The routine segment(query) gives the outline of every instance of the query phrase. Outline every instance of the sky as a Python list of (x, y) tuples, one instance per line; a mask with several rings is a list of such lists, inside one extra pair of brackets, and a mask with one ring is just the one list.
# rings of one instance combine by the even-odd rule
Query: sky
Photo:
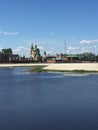
[(48, 54), (65, 53), (72, 54), (76, 53), (77, 54), (87, 52), (91, 52), (97, 54), (98, 54), (98, 0), (0, 0), (0, 51), (4, 48), (12, 48), (13, 52), (13, 53), (23, 55), (29, 56), (30, 52), (30, 47), (32, 43), (37, 44), (41, 52), (42, 55), (45, 50)]

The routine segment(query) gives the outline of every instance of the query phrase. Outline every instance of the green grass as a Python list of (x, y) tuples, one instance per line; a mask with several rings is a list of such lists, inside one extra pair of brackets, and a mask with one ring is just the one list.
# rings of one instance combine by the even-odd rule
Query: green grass
[(92, 73), (98, 73), (98, 71), (92, 71), (80, 70), (43, 70), (42, 68), (42, 71), (51, 72), (69, 72), (82, 73), (87, 73), (85, 72)]
[(29, 71), (32, 73), (37, 72), (44, 72), (42, 71), (46, 72), (42, 69), (46, 66), (36, 66), (32, 67)]

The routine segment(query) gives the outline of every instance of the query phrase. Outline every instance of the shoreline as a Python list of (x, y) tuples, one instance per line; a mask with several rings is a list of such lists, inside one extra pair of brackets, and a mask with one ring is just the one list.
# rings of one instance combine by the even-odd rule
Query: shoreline
[(20, 63), (22, 64), (18, 63), (20, 64), (16, 63), (18, 64), (8, 63), (10, 64), (0, 64), (0, 68), (9, 68), (13, 67), (11, 68), (16, 67), (36, 67), (36, 69), (37, 71), (37, 67), (39, 72), (44, 71), (44, 72), (46, 71), (50, 71), (57, 72), (55, 71), (60, 72), (98, 72), (98, 63)]
[(64, 63), (60, 64), (54, 64), (48, 65), (48, 66), (43, 68), (43, 70), (50, 70), (53, 71), (51, 70), (55, 71), (68, 72), (98, 72), (98, 63), (69, 63), (65, 64), (67, 63)]
[(49, 65), (45, 63), (7, 63), (9, 64), (6, 63), (4, 64), (0, 64), (0, 68), (4, 68), (15, 67), (39, 67), (41, 66), (44, 67)]

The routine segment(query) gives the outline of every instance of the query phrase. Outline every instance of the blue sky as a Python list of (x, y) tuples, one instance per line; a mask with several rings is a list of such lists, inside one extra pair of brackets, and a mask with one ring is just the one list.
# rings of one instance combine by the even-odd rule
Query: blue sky
[(98, 0), (0, 0), (0, 49), (4, 48), (8, 48), (10, 47), (12, 48), (14, 53), (19, 53), (20, 55), (24, 54), (29, 57), (29, 51), (31, 42), (32, 43), (37, 44), (41, 51), (42, 53), (45, 49), (48, 54), (60, 53), (60, 52), (64, 53), (65, 51), (65, 46), (64, 44), (66, 40), (66, 52), (69, 53), (74, 53), (93, 52), (97, 54), (98, 54)]

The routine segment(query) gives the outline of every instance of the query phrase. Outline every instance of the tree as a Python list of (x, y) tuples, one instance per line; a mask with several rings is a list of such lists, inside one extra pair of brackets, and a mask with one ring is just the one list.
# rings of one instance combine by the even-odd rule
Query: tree
[(96, 60), (98, 63), (98, 53), (96, 56)]
[(2, 59), (5, 60), (9, 60), (10, 57), (11, 59), (12, 53), (12, 49), (10, 48), (6, 49), (2, 49)]
[(8, 56), (11, 56), (12, 54), (12, 49), (10, 48), (6, 49), (2, 49), (2, 53)]
[(94, 61), (96, 58), (95, 54), (91, 52), (89, 53), (85, 53), (81, 54), (80, 60), (85, 61)]

